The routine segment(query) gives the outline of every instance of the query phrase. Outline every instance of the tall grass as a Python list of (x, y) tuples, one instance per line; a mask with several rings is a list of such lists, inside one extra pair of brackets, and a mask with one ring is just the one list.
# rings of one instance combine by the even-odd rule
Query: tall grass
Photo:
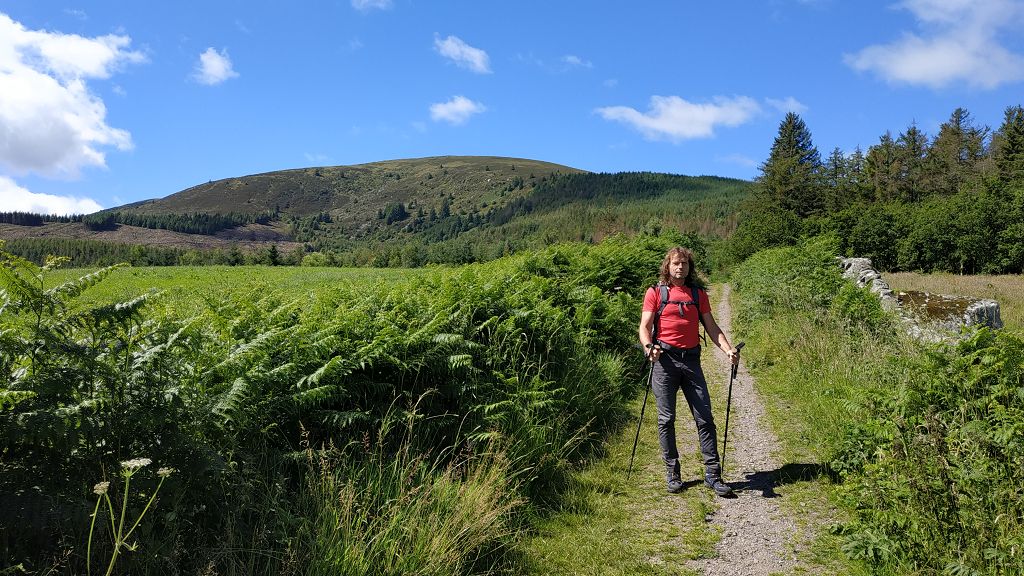
[[(508, 548), (514, 534), (512, 513), (521, 502), (515, 494), (515, 484), (509, 476), (509, 466), (500, 454), (465, 455), (461, 458), (447, 459), (415, 453), (407, 440), (396, 453), (381, 443), (370, 449), (358, 444), (343, 449), (307, 450), (307, 471), (298, 508), (311, 521), (303, 523), (295, 544), (304, 555), (305, 575), (437, 575), (488, 572), (501, 563), (501, 550)], [(415, 434), (414, 424), (406, 432)]]

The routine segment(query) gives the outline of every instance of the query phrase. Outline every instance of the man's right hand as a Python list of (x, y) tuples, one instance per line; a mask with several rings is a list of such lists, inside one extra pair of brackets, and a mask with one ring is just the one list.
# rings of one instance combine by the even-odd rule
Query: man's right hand
[(646, 358), (652, 362), (657, 361), (660, 357), (662, 351), (661, 347), (658, 344), (648, 345)]

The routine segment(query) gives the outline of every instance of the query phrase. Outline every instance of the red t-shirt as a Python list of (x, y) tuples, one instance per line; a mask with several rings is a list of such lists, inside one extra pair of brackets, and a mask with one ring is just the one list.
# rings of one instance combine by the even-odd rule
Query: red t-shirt
[[(682, 305), (684, 315), (680, 315), (679, 304), (668, 303), (662, 312), (657, 329), (658, 339), (672, 346), (683, 348), (693, 348), (699, 345), (699, 317), (697, 308), (691, 304)], [(659, 288), (653, 287), (648, 289), (644, 299), (643, 311), (657, 312), (661, 302)], [(690, 286), (678, 287), (671, 284), (668, 301), (673, 302), (693, 302)], [(706, 291), (698, 288), (699, 308), (699, 314), (711, 311), (709, 300)]]

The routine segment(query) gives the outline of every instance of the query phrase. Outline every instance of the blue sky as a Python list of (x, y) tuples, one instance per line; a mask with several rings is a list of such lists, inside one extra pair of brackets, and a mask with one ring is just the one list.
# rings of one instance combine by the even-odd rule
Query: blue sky
[(441, 155), (499, 155), (544, 160), (596, 172), (645, 171), (755, 178), (782, 120), (790, 109), (802, 115), (823, 157), (834, 148), (867, 150), (888, 129), (894, 136), (914, 123), (932, 137), (957, 106), (967, 108), (978, 124), (998, 128), (1006, 107), (1024, 102), (1024, 0), (908, 0), (904, 1), (774, 0), (759, 2), (703, 2), (338, 0), (333, 2), (221, 1), (191, 2), (1, 0), (0, 5), (0, 211), (81, 213), (167, 195), (205, 181), (283, 169)]

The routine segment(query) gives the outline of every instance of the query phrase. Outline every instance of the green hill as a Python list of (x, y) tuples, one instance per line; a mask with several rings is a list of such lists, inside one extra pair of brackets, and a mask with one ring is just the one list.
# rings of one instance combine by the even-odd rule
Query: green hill
[[(25, 245), (36, 243), (33, 259), (45, 252), (38, 238), (88, 240), (202, 252), (238, 248), (249, 253), (273, 245), (301, 260), (301, 253), (320, 252), (331, 255), (331, 263), (362, 265), (418, 265), (431, 262), (460, 263), (492, 259), (500, 255), (564, 240), (596, 241), (610, 234), (671, 229), (724, 238), (734, 231), (739, 203), (750, 192), (751, 182), (708, 176), (693, 177), (656, 173), (596, 174), (561, 165), (519, 158), (442, 156), (346, 166), (320, 167), (278, 171), (207, 182), (162, 198), (133, 203), (86, 216), (82, 222), (54, 222), (34, 226), (0, 225), (0, 237), (11, 240), (8, 249), (25, 252)], [(174, 260), (175, 254), (164, 254), (150, 262)], [(76, 254), (77, 263), (90, 257)]]
[[(392, 203), (403, 203), (408, 206), (434, 206), (439, 210), (445, 197), (451, 196), (451, 209), (464, 210), (482, 203), (494, 203), (516, 191), (530, 187), (538, 179), (557, 173), (574, 173), (580, 170), (556, 164), (515, 158), (442, 156), (416, 159), (394, 160), (347, 166), (318, 167), (278, 171), (213, 181), (195, 186), (163, 198), (139, 202), (110, 210), (143, 215), (179, 214), (188, 212), (223, 213), (235, 212), (253, 214), (272, 212), (297, 217), (312, 216), (326, 211), (336, 219), (358, 225), (375, 218), (379, 210)], [(521, 180), (524, 186), (515, 188)]]

